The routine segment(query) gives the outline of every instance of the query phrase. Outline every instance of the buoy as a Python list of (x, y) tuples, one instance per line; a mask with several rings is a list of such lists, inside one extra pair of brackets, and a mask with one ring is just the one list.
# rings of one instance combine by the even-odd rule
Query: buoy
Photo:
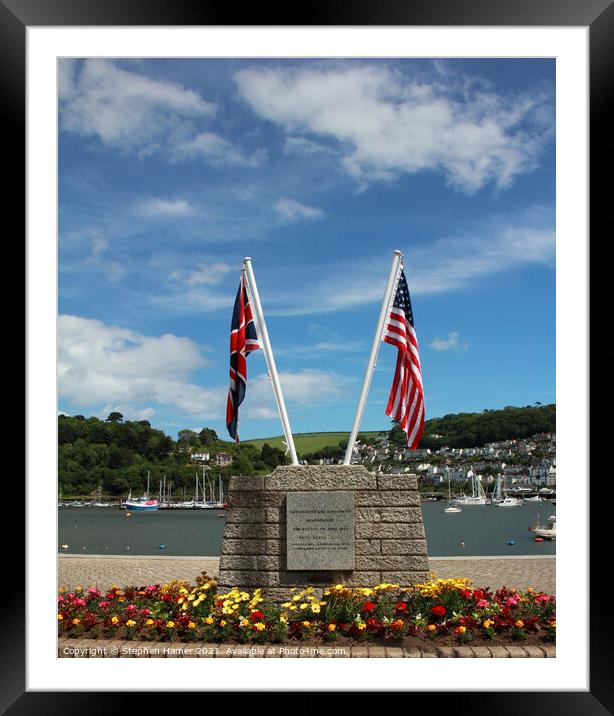
[(125, 515), (126, 517), (130, 517), (131, 515), (131, 513), (130, 512), (126, 512)]
[(166, 545), (164, 544), (160, 544), (159, 547), (159, 549), (165, 549)]
[(534, 541), (537, 542), (543, 542), (544, 540), (544, 538), (542, 537), (535, 537)]
[(128, 546), (125, 548), (128, 550), (130, 550), (130, 547)]
[(512, 539), (511, 539), (509, 540), (508, 541), (508, 545), (515, 545), (516, 543), (516, 541)]
[(86, 547), (84, 546), (81, 548), (84, 550), (86, 550)]
[(68, 549), (68, 545), (67, 544), (63, 544), (62, 546), (61, 544), (61, 549)]
[(464, 542), (460, 542), (459, 546), (462, 548), (466, 547), (465, 546), (465, 543)]

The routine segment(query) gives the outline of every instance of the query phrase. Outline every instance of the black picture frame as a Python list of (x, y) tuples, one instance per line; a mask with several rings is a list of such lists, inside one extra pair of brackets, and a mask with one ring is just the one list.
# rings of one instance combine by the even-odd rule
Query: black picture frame
[[(610, 204), (611, 182), (598, 180), (609, 175), (606, 165), (609, 155), (611, 118), (607, 111), (607, 98), (613, 96), (614, 40), (614, 0), (477, 0), (462, 3), (455, 0), (423, 0), (400, 3), (393, 0), (378, 0), (377, 4), (359, 0), (351, 4), (330, 0), (309, 6), (308, 19), (277, 6), (241, 6), (240, 10), (226, 3), (206, 3), (201, 0), (33, 0), (0, 0), (0, 109), (5, 137), (4, 174), (12, 180), (5, 185), (5, 205), (13, 216), (13, 225), (25, 228), (25, 213), (26, 29), (31, 26), (150, 26), (197, 25), (210, 26), (233, 25), (238, 12), (243, 26), (307, 25), (506, 26), (583, 26), (589, 28), (590, 52), (591, 223), (595, 226)], [(438, 693), (438, 704), (447, 699), (456, 713), (521, 714), (602, 714), (614, 712), (607, 620), (612, 618), (607, 592), (597, 582), (604, 567), (596, 546), (591, 553), (590, 691), (584, 692), (464, 692), (460, 698), (450, 693)], [(25, 692), (25, 606), (19, 584), (25, 584), (24, 564), (11, 572), (11, 587), (3, 597), (1, 638), (3, 659), (0, 674), (0, 707), (3, 713), (101, 713), (116, 705), (121, 708), (134, 701), (125, 694), (74, 692)], [(597, 534), (597, 525), (605, 524), (605, 501), (592, 500), (590, 515), (592, 543), (596, 545), (606, 536)]]

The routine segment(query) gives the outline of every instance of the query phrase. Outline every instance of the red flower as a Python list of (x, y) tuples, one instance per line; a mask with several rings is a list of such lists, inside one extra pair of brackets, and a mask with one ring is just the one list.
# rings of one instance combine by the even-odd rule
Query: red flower
[(265, 617), (264, 613), (258, 610), (251, 612), (250, 618), (251, 620), (256, 622), (261, 620)]
[(363, 611), (368, 612), (369, 612), (373, 611), (376, 607), (375, 603), (369, 601), (364, 603), (363, 607)]
[(366, 622), (368, 628), (372, 630), (378, 629), (380, 625), (379, 625), (378, 621), (374, 618), (369, 618)]
[(465, 590), (461, 592), (461, 596), (466, 599), (470, 598), (472, 595), (472, 591), (470, 590)]
[(405, 611), (407, 608), (407, 604), (404, 602), (397, 602), (395, 606), (398, 611)]
[(445, 616), (446, 612), (445, 606), (441, 605), (436, 605), (431, 609), (431, 613), (437, 617), (441, 617)]

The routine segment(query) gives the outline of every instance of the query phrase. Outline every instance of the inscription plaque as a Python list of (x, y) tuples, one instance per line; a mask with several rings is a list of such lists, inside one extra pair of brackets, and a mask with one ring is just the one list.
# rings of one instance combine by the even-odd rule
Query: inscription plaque
[(328, 491), (316, 492), (287, 492), (287, 570), (353, 570), (355, 565), (355, 530), (354, 493), (343, 491)]

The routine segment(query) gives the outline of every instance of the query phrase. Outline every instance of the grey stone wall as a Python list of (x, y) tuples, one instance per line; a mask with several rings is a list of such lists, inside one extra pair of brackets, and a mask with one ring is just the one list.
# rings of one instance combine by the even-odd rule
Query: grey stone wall
[[(384, 582), (408, 586), (428, 579), (427, 549), (416, 476), (405, 474), (375, 474), (358, 465), (323, 466), (281, 466), (265, 477), (231, 477), (228, 498), (231, 507), (227, 512), (220, 562), (219, 588), (223, 590), (236, 586), (251, 591), (259, 586), (273, 598), (287, 599), (292, 587), (312, 586), (342, 583), (348, 586), (372, 586)], [(355, 502), (355, 570), (346, 572), (287, 571), (286, 566), (286, 492), (303, 490), (322, 491), (353, 490)]]

